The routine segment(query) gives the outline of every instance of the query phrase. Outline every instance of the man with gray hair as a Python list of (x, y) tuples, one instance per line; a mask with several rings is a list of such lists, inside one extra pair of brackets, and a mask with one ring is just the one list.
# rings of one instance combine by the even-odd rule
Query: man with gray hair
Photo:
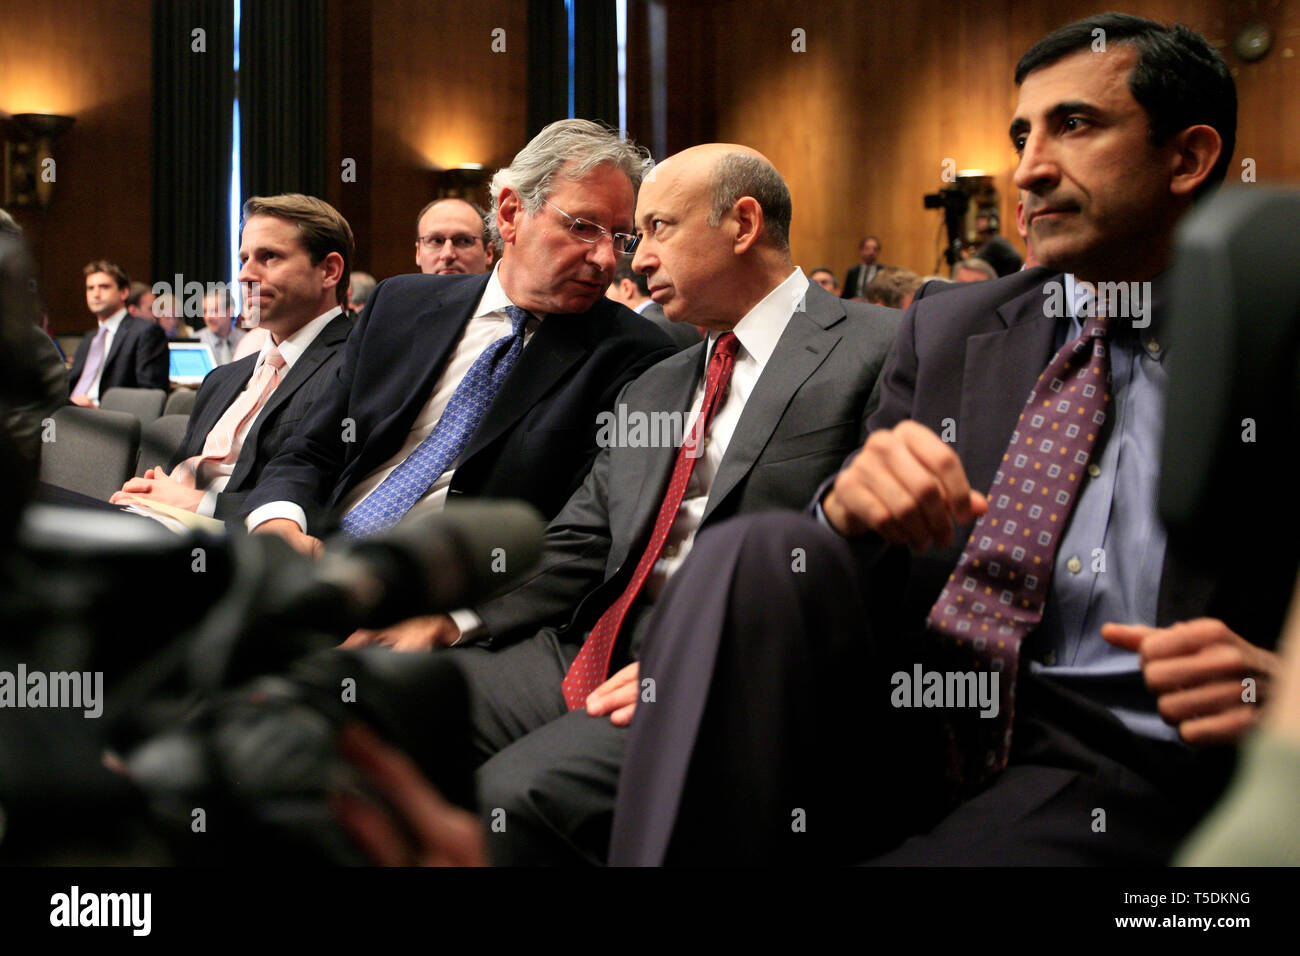
[(596, 454), (599, 414), (610, 409), (623, 386), (673, 350), (664, 333), (604, 297), (619, 257), (633, 252), (633, 206), (648, 160), (644, 151), (593, 122), (568, 118), (545, 127), (492, 181), (493, 213), (505, 252), (487, 275), (400, 275), (378, 283), (350, 339), (330, 397), (316, 404), (296, 435), (268, 465), (247, 503), (247, 525), (252, 531), (280, 533), (303, 553), (315, 554), (339, 514), (344, 533), (357, 538), (388, 528), (408, 515), (441, 509), (451, 495), (523, 499), (551, 518), (582, 482)]
[(701, 326), (707, 337), (651, 369), (622, 391), (592, 472), (547, 529), (543, 556), (531, 578), (474, 610), (427, 618), (352, 640), (412, 650), (457, 642), (446, 655), (462, 667), (471, 684), (473, 745), (483, 765), (478, 772), (479, 806), (504, 810), (507, 826), (487, 834), (496, 864), (603, 862), (628, 718), (642, 688), (637, 664), (655, 607), (700, 536), (735, 514), (801, 507), (864, 433), (878, 378), (895, 340), (899, 312), (839, 299), (808, 280), (791, 260), (788, 239), (792, 205), (784, 180), (766, 158), (743, 145), (710, 144), (685, 150), (662, 163), (642, 189), (637, 208), (638, 248), (632, 263), (671, 322)]

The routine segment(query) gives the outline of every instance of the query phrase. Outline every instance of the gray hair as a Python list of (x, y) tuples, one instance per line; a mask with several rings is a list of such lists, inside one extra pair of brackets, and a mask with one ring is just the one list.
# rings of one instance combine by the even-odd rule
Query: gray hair
[(978, 272), (986, 276), (990, 279), (997, 279), (998, 275), (993, 266), (985, 260), (977, 257), (972, 257), (967, 259), (957, 261), (954, 265), (954, 277), (957, 270), (964, 270)]
[(561, 174), (571, 181), (580, 180), (599, 165), (609, 164), (625, 173), (636, 192), (653, 163), (647, 151), (629, 140), (621, 140), (616, 131), (588, 120), (571, 118), (553, 122), (540, 131), (514, 158), (510, 165), (498, 170), (492, 178), (490, 185), (492, 200), (488, 221), (494, 243), (500, 249), (500, 239), (496, 225), (500, 194), (504, 188), (512, 188), (519, 196), (523, 209), (530, 214), (537, 213), (554, 188), (555, 178), (566, 164), (573, 164)]
[(362, 306), (366, 304), (377, 283), (373, 275), (363, 271), (352, 271), (350, 278), (351, 305), (356, 306)]
[(21, 227), (6, 210), (0, 208), (0, 234), (4, 234), (20, 236), (24, 233)]
[(717, 227), (726, 213), (745, 195), (757, 200), (762, 210), (765, 234), (779, 251), (786, 252), (789, 248), (789, 231), (792, 215), (792, 203), (788, 187), (778, 172), (769, 162), (750, 154), (737, 151), (726, 154), (719, 159), (712, 170), (710, 186), (711, 206), (707, 221), (709, 226)]

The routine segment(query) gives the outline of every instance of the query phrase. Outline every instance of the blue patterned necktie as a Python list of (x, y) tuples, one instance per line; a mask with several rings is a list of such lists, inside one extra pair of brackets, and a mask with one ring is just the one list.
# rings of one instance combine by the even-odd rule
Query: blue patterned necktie
[(431, 432), (366, 498), (343, 517), (342, 530), (350, 537), (361, 537), (381, 531), (394, 525), (422, 498), (429, 488), (457, 459), (478, 427), (491, 403), (522, 352), (525, 326), (530, 313), (511, 304), (505, 310), (512, 323), (512, 333), (494, 342), (479, 355), (457, 387), (446, 408)]

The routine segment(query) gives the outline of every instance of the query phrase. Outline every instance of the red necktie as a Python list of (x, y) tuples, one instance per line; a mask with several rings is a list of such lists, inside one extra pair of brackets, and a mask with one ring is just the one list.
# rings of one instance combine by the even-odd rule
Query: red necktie
[(990, 508), (975, 525), (960, 558), (927, 620), (931, 631), (953, 642), (944, 649), (948, 660), (958, 668), (998, 673), (1000, 706), (996, 717), (982, 718), (971, 708), (949, 720), (954, 778), (974, 785), (1004, 768), (1009, 755), (1020, 644), (1041, 622), (1057, 551), (1096, 450), (1110, 399), (1110, 368), (1106, 317), (1091, 317), (1079, 337), (1064, 344), (1040, 376), (1024, 408), (988, 495)]
[(565, 701), (570, 711), (583, 707), (587, 698), (606, 678), (610, 660), (622, 623), (659, 557), (681, 504), (696, 460), (701, 453), (703, 438), (727, 390), (739, 344), (733, 332), (725, 332), (717, 338), (707, 371), (705, 391), (700, 410), (689, 435), (681, 447), (648, 544), (625, 590), (597, 622), (565, 676), (562, 686)]

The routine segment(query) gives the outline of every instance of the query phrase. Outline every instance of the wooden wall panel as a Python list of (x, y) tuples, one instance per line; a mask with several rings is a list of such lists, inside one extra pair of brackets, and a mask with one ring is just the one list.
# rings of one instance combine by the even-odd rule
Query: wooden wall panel
[[(884, 261), (924, 273), (933, 271), (941, 249), (939, 212), (922, 208), (922, 195), (941, 187), (941, 163), (951, 157), (959, 168), (982, 168), (994, 174), (1002, 197), (1004, 232), (1014, 242), (1014, 157), (1006, 132), (1018, 96), (1012, 78), (1018, 56), (1053, 28), (1114, 6), (1113, 2), (993, 0), (977, 5), (936, 0), (829, 2), (794, 5), (778, 0), (664, 0), (669, 14), (670, 149), (712, 139), (745, 143), (766, 153), (786, 177), (794, 197), (793, 252), (802, 266), (830, 265), (840, 278), (856, 258), (857, 239), (868, 231), (882, 236)], [(1125, 10), (1165, 22), (1182, 21), (1206, 34), (1224, 53), (1236, 76), (1241, 103), (1236, 158), (1255, 157), (1261, 179), (1300, 182), (1300, 101), (1277, 95), (1280, 90), (1300, 89), (1300, 24), (1294, 0), (1133, 0)], [(1279, 36), (1275, 48), (1263, 62), (1246, 65), (1226, 48), (1231, 34), (1251, 17), (1269, 21)], [(805, 30), (806, 53), (792, 50), (794, 29)]]
[(56, 181), (50, 209), (9, 209), (24, 228), (38, 262), (40, 283), (52, 324), (61, 333), (86, 329), (94, 324), (85, 306), (82, 266), (93, 258), (114, 258), (132, 277), (147, 281), (151, 258), (151, 25), (149, 0), (62, 0), (58, 4), (5, 2), (0, 31), (0, 113), (51, 112), (74, 116), (76, 123), (55, 145)]

